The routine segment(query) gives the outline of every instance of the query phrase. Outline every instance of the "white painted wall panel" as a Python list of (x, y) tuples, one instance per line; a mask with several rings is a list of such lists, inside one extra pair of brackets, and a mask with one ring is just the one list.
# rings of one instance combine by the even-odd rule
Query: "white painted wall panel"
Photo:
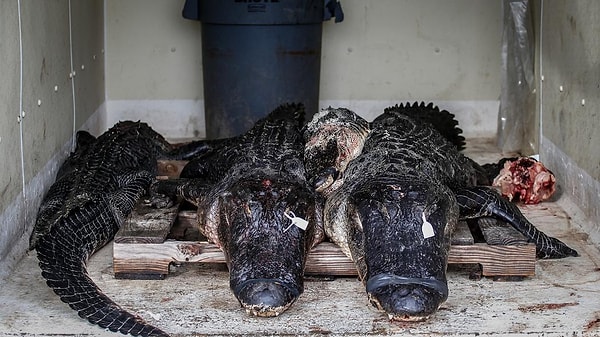
[(142, 100), (183, 99), (200, 100), (203, 94), (200, 26), (200, 22), (185, 20), (181, 15), (184, 1), (160, 0), (130, 0), (126, 1), (114, 0), (106, 0), (106, 22), (107, 94), (109, 100)]
[[(76, 73), (75, 80), (75, 102), (76, 106), (75, 123), (76, 129), (80, 128), (101, 105), (105, 100), (105, 79), (104, 22), (104, 1), (71, 0), (72, 39), (73, 49), (73, 67)], [(100, 130), (93, 132), (97, 134)]]
[[(3, 158), (0, 168), (0, 279), (8, 275), (27, 249), (29, 236), (42, 198), (53, 181), (58, 168), (71, 148), (74, 125), (77, 129), (82, 125), (98, 134), (97, 124), (104, 124), (104, 57), (93, 59), (93, 53), (100, 53), (104, 42), (103, 0), (54, 0), (42, 1), (20, 0), (2, 0), (0, 6), (0, 91), (0, 148)], [(71, 47), (81, 74), (73, 91), (71, 78)], [(75, 27), (71, 30), (69, 24), (70, 3), (73, 11)], [(21, 88), (20, 73), (21, 66), (23, 70), (22, 101), (19, 93)], [(74, 110), (73, 92), (76, 96), (77, 114)], [(20, 42), (23, 47), (22, 60), (19, 48)], [(19, 31), (19, 16), (22, 23), (21, 35)], [(94, 121), (92, 126), (83, 124), (90, 120)], [(88, 68), (83, 70), (80, 65), (88, 63)], [(21, 110), (25, 115), (17, 122)], [(76, 114), (79, 122), (73, 122)]]
[[(0, 124), (0, 152), (3, 156), (3, 160), (0, 160), (0, 212), (4, 211), (9, 203), (22, 191), (22, 184), (19, 127), (17, 120), (19, 113), (19, 46), (18, 13), (16, 1), (0, 1), (0, 73), (3, 77), (0, 81)], [(0, 230), (5, 226), (1, 223)]]
[(59, 1), (22, 1), (23, 45), (23, 74), (24, 78), (23, 97), (23, 108), (26, 114), (22, 121), (23, 127), (23, 149), (25, 160), (24, 169), (27, 183), (63, 145), (66, 140), (70, 139), (73, 132), (73, 110), (71, 82), (69, 78), (70, 68), (69, 23), (69, 2), (65, 0)]
[(540, 72), (544, 79), (541, 83), (542, 98), (540, 103), (542, 135), (541, 150), (542, 160), (548, 161), (565, 193), (573, 199), (591, 220), (594, 225), (589, 231), (599, 237), (600, 225), (600, 136), (600, 2), (593, 0), (570, 1), (566, 0), (537, 1), (538, 7), (543, 9), (541, 16), (541, 67)]
[(501, 1), (455, 0), (446, 1), (426, 0), (344, 0), (342, 4), (346, 15), (344, 22), (337, 24), (328, 23), (324, 25), (321, 99), (372, 99), (382, 100), (403, 99), (416, 100), (420, 99), (469, 101), (478, 100), (498, 100), (500, 88)]

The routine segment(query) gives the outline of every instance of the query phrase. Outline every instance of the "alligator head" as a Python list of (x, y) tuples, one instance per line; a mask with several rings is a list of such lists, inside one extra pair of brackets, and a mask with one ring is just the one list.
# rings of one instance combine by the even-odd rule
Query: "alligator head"
[(303, 275), (307, 255), (311, 247), (322, 239), (323, 232), (320, 228), (320, 213), (316, 210), (314, 194), (304, 182), (294, 182), (271, 175), (271, 178), (258, 177), (245, 179), (234, 184), (218, 197), (216, 203), (204, 214), (206, 227), (204, 231), (210, 239), (219, 245), (224, 252), (230, 275), (230, 287), (242, 306), (250, 314), (266, 317), (277, 316), (288, 308), (299, 296), (303, 291)]
[(431, 186), (410, 181), (374, 184), (351, 195), (348, 208), (350, 221), (347, 225), (349, 246), (348, 248), (366, 288), (370, 302), (377, 308), (386, 312), (391, 320), (410, 321), (426, 320), (447, 299), (448, 293), (446, 278), (447, 261), (451, 234), (458, 217), (458, 207), (452, 193), (442, 186)]
[(327, 195), (343, 183), (342, 175), (349, 162), (360, 154), (365, 140), (369, 132), (369, 126), (368, 122), (348, 109), (342, 108), (335, 109), (330, 107), (314, 115), (312, 120), (305, 127), (303, 135), (306, 143), (304, 156), (307, 174), (311, 178), (309, 182), (318, 192)]

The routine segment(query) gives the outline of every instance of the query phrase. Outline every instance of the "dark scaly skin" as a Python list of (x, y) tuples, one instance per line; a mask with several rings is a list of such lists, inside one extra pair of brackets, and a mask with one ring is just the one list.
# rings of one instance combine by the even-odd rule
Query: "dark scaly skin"
[[(539, 257), (559, 257), (572, 256), (577, 254), (561, 242), (540, 232), (528, 222), (515, 206), (502, 199), (492, 190), (475, 187), (480, 172), (470, 159), (459, 153), (457, 144), (451, 142), (438, 131), (435, 123), (427, 123), (427, 118), (436, 118), (433, 112), (426, 118), (414, 118), (415, 112), (409, 104), (388, 109), (371, 124), (372, 129), (364, 144), (362, 153), (348, 165), (343, 175), (343, 184), (329, 195), (325, 205), (324, 222), (326, 233), (355, 263), (373, 305), (387, 312), (392, 320), (422, 320), (434, 313), (447, 296), (446, 267), (451, 234), (459, 217), (493, 216), (507, 221), (537, 244)], [(431, 226), (434, 236), (426, 237), (423, 231), (425, 223)], [(313, 154), (305, 159), (312, 160)], [(315, 119), (310, 123), (319, 123)]]
[(547, 259), (560, 258), (570, 256), (578, 256), (578, 253), (556, 238), (550, 237), (535, 228), (522, 214), (516, 205), (508, 201), (491, 188), (480, 186), (462, 188), (455, 191), (460, 208), (460, 214), (462, 218), (469, 218), (492, 217), (501, 220), (510, 224), (532, 242), (536, 243), (537, 258)]
[(144, 123), (126, 121), (117, 124), (96, 139), (85, 131), (78, 132), (76, 149), (59, 169), (57, 179), (43, 199), (30, 240), (30, 249), (36, 249), (42, 274), (51, 289), (83, 318), (111, 331), (138, 336), (168, 336), (165, 332), (147, 323), (143, 319), (124, 310), (102, 293), (87, 274), (86, 265), (88, 257), (111, 240), (139, 198), (143, 196), (155, 178), (158, 158), (181, 159), (209, 150), (205, 143), (198, 142), (181, 147), (174, 147)]
[(415, 102), (411, 105), (410, 103), (403, 103), (388, 109), (393, 109), (396, 111), (402, 111), (402, 113), (416, 121), (429, 124), (443, 136), (448, 141), (456, 146), (457, 150), (462, 151), (465, 147), (466, 143), (465, 139), (462, 135), (462, 130), (458, 126), (458, 122), (454, 117), (456, 116), (446, 110), (441, 110), (432, 103), (426, 104), (423, 102)]
[[(158, 181), (153, 190), (161, 194), (181, 196), (198, 207), (198, 220), (201, 233), (223, 250), (230, 273), (230, 286), (235, 296), (248, 313), (265, 317), (278, 315), (287, 309), (303, 291), (303, 272), (309, 249), (320, 241), (324, 235), (321, 226), (321, 212), (315, 194), (307, 184), (302, 156), (304, 146), (300, 131), (304, 107), (300, 105), (285, 105), (275, 110), (245, 134), (208, 155), (196, 159), (189, 163), (182, 173), (186, 178), (170, 181)], [(289, 212), (309, 222), (306, 231), (290, 224), (290, 220), (283, 215)]]
[[(422, 320), (432, 314), (447, 297), (446, 267), (451, 234), (458, 219), (459, 210), (453, 193), (448, 185), (465, 184), (471, 179), (471, 171), (462, 170), (462, 166), (471, 167), (458, 153), (455, 146), (448, 142), (431, 127), (425, 127), (407, 117), (383, 114), (371, 124), (372, 130), (365, 142), (362, 153), (348, 165), (342, 186), (330, 195), (326, 203), (324, 219), (326, 232), (356, 263), (359, 274), (365, 285), (371, 303), (388, 314), (394, 320)], [(425, 237), (422, 228), (424, 220), (433, 228), (433, 237)]]

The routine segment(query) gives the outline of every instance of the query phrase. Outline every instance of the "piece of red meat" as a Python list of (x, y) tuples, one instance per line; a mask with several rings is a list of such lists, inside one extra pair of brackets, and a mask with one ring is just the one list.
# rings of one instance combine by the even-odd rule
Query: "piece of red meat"
[(527, 204), (535, 204), (548, 199), (553, 195), (556, 189), (555, 185), (556, 181), (553, 173), (546, 168), (543, 164), (536, 160), (528, 157), (520, 157), (515, 160), (505, 161), (504, 166), (494, 180), (492, 185), (500, 188), (501, 193), (511, 201), (514, 199), (515, 201), (519, 200)]

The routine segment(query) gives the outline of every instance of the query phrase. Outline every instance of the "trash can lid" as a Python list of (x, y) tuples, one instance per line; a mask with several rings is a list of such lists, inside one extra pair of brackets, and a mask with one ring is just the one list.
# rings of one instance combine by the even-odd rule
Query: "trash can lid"
[(338, 23), (344, 19), (339, 2), (334, 0), (208, 0), (186, 0), (183, 11), (183, 16), (188, 19), (198, 20), (204, 23), (239, 25), (275, 25), (298, 24), (313, 24), (321, 22), (335, 16)]

